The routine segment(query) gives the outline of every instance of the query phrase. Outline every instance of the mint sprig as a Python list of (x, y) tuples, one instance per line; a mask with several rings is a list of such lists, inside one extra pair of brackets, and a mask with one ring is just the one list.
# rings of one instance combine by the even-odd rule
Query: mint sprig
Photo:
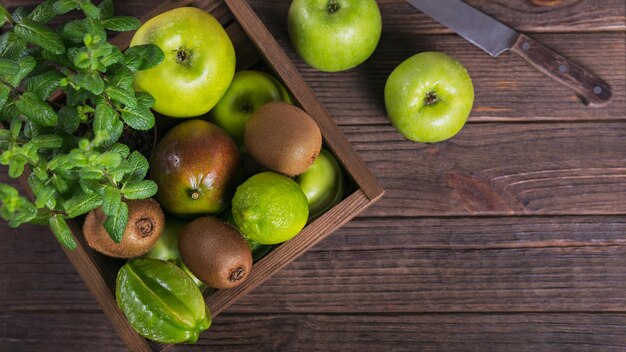
[[(112, 0), (105, 0), (96, 5), (88, 0), (46, 0), (30, 11), (18, 7), (11, 12), (0, 5), (0, 25), (8, 25), (10, 29), (0, 36), (0, 119), (8, 129), (0, 129), (0, 164), (7, 165), (9, 177), (19, 177), (29, 168), (28, 183), (34, 196), (33, 200), (23, 197), (14, 187), (0, 183), (0, 215), (12, 228), (28, 222), (49, 225), (59, 242), (69, 250), (77, 247), (67, 221), (99, 207), (109, 217), (103, 225), (115, 243), (121, 241), (128, 221), (128, 208), (123, 199), (143, 199), (153, 196), (157, 190), (156, 183), (145, 179), (148, 171), (148, 162), (144, 156), (117, 142), (125, 129), (148, 130), (154, 127), (154, 116), (150, 109), (155, 100), (148, 93), (136, 93), (132, 87), (135, 72), (157, 66), (164, 58), (162, 51), (154, 45), (135, 46), (123, 53), (107, 40), (107, 31), (123, 32), (137, 29), (141, 23), (134, 17), (114, 16)], [(55, 31), (46, 24), (69, 11), (81, 11), (85, 16), (62, 23)], [(64, 100), (48, 101), (60, 89), (64, 94)]]

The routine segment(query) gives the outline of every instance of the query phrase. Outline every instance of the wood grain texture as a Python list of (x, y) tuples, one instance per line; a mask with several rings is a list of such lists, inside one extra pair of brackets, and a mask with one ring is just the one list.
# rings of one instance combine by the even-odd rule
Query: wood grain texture
[[(220, 324), (212, 327), (214, 334), (201, 336), (197, 344), (173, 347), (170, 351), (241, 351), (245, 350), (266, 351), (394, 351), (485, 351), (504, 352), (569, 351), (574, 352), (623, 351), (626, 346), (624, 331), (626, 324), (626, 315), (622, 314), (419, 314), (361, 315), (323, 315), (319, 314), (301, 315), (282, 314), (268, 315), (225, 314), (220, 317)], [(69, 352), (99, 351), (104, 352), (123, 351), (124, 347), (115, 340), (114, 332), (100, 321), (98, 313), (42, 313), (28, 315), (32, 318), (27, 325), (25, 320), (19, 319), (16, 324), (1, 324), (14, 315), (0, 314), (0, 351), (15, 352), (58, 350)], [(6, 337), (19, 336), (19, 340)]]
[[(558, 311), (576, 312), (611, 311), (626, 312), (626, 260), (626, 243), (623, 235), (626, 231), (626, 220), (623, 216), (587, 217), (498, 217), (354, 219), (227, 309), (228, 314), (366, 314), (444, 312), (535, 312)], [(16, 230), (8, 230), (0, 224), (0, 232), (8, 239), (0, 243), (0, 288), (0, 311), (28, 318), (27, 313), (96, 311), (89, 293), (56, 244), (55, 239), (42, 228), (30, 226)], [(218, 326), (222, 318), (222, 313), (215, 319), (214, 326)]]
[(343, 131), (382, 183), (387, 193), (376, 205), (365, 212), (364, 216), (416, 216), (562, 214), (626, 214), (626, 123), (590, 123), (558, 123), (524, 124), (502, 123), (474, 124), (467, 126), (454, 138), (444, 143), (432, 144), (418, 144), (406, 140), (391, 126), (345, 126)]
[(464, 351), (521, 352), (552, 351), (623, 351), (626, 347), (626, 336), (623, 329), (626, 323), (626, 316), (619, 314), (602, 315), (598, 316), (583, 314), (554, 314), (508, 315), (504, 314), (430, 315), (412, 315), (408, 314), (388, 315), (320, 315), (313, 314), (300, 316), (288, 315), (239, 315), (226, 317), (215, 334), (201, 338), (196, 346), (178, 348), (173, 351), (202, 351), (209, 350), (232, 351), (250, 350), (261, 351), (408, 351)]

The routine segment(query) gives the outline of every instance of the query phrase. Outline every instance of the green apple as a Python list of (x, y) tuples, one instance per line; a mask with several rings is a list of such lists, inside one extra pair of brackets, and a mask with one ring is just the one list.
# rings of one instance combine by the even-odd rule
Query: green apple
[(375, 0), (293, 0), (288, 12), (288, 30), (292, 45), (300, 56), (310, 65), (321, 71), (334, 72), (350, 69), (360, 64), (370, 57), (376, 48), (380, 38), (382, 26), (380, 11)]
[(134, 84), (136, 90), (148, 92), (157, 100), (152, 109), (162, 114), (173, 117), (189, 117), (203, 115), (215, 106), (229, 86), (235, 71), (235, 53), (232, 42), (219, 22), (207, 12), (196, 8), (182, 7), (155, 16), (140, 27), (135, 34), (130, 45), (155, 44), (165, 53), (165, 59), (156, 67), (136, 73)]
[(283, 101), (292, 104), (292, 100), (289, 94), (282, 84), (276, 79), (270, 75), (264, 72), (247, 70), (236, 72), (232, 81), (225, 94), (213, 109), (210, 114), (212, 121), (229, 133), (238, 144), (242, 145), (245, 125), (251, 114), (264, 104), (271, 101)]
[(463, 127), (471, 111), (474, 99), (474, 90), (471, 79), (466, 69), (457, 61), (442, 52), (423, 52), (409, 58), (396, 67), (387, 80), (384, 91), (384, 97), (387, 113), (392, 124), (403, 136), (412, 141), (430, 143), (439, 142), (450, 138), (457, 134)]
[(344, 189), (344, 178), (342, 168), (332, 154), (323, 148), (319, 155), (312, 165), (302, 174), (296, 176), (295, 180), (301, 187), (307, 198), (309, 209), (309, 222), (318, 217), (343, 199)]

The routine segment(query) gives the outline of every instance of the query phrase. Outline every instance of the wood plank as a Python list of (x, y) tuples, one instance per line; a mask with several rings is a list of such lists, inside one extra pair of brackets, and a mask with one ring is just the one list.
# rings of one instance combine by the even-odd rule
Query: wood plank
[[(531, 0), (466, 0), (469, 4), (521, 32), (625, 31), (626, 25), (626, 6), (622, 0), (585, 0), (581, 1), (573, 0), (558, 0), (558, 6), (535, 6)], [(402, 28), (409, 28), (417, 33), (426, 34), (439, 34), (452, 32), (413, 7), (404, 0), (378, 0), (380, 7), (384, 26), (396, 25)], [(249, 2), (264, 22), (273, 31), (278, 28), (286, 29), (287, 13), (291, 0), (274, 0), (270, 2), (261, 0), (250, 0)]]
[(223, 315), (210, 333), (204, 334), (195, 346), (179, 346), (171, 351), (203, 351), (207, 350), (236, 351), (244, 350), (267, 351), (447, 351), (535, 352), (542, 351), (623, 351), (626, 347), (626, 316), (621, 314), (600, 315), (578, 314), (531, 314), (517, 315), (495, 314), (412, 315), (408, 314), (394, 315), (325, 315), (313, 314), (300, 316), (290, 315)]
[[(253, 350), (262, 351), (470, 351), (561, 351), (623, 351), (626, 346), (626, 314), (505, 314), (490, 313), (486, 314), (451, 314), (335, 315), (312, 314), (308, 315), (223, 314), (195, 345), (174, 346), (170, 351), (204, 351), (208, 350), (231, 351)], [(0, 314), (0, 349), (14, 352), (61, 350), (65, 352), (102, 351), (102, 352), (125, 350), (100, 313), (79, 312), (53, 313), (44, 313), (30, 314)]]
[(626, 33), (562, 34), (537, 34), (532, 37), (593, 72), (613, 86), (614, 97), (608, 106), (601, 108), (590, 108), (583, 105), (572, 91), (542, 74), (515, 54), (505, 53), (494, 59), (457, 35), (436, 35), (426, 36), (418, 35), (395, 23), (390, 23), (385, 29), (379, 46), (370, 59), (355, 69), (337, 73), (324, 73), (311, 68), (293, 50), (285, 33), (272, 32), (317, 96), (339, 125), (360, 124), (388, 124), (384, 99), (384, 89), (387, 78), (394, 68), (405, 59), (417, 53), (427, 51), (443, 51), (458, 60), (467, 68), (475, 86), (475, 101), (469, 122), (502, 121), (552, 121), (625, 120), (626, 114)]
[[(499, 217), (355, 219), (300, 257), (233, 305), (223, 314), (238, 313), (267, 315), (288, 313), (375, 314), (411, 312), (481, 312), (614, 311), (625, 312), (626, 298), (623, 294), (626, 290), (626, 245), (623, 235), (626, 231), (626, 219), (622, 216), (588, 217)], [(84, 284), (65, 258), (55, 240), (44, 228), (26, 226), (17, 230), (8, 230), (5, 223), (0, 223), (0, 232), (3, 236), (0, 248), (0, 312), (15, 314), (43, 312), (56, 313), (98, 310)]]
[(403, 250), (407, 249), (426, 250), (448, 250), (452, 251), (473, 250), (493, 250), (574, 247), (626, 246), (626, 218), (621, 216), (569, 216), (549, 217), (535, 216), (533, 217), (485, 217), (475, 218), (471, 217), (449, 218), (442, 217), (430, 218), (369, 218), (359, 217), (343, 226), (339, 232), (309, 250), (312, 251), (346, 251)]
[(97, 307), (96, 301), (90, 300), (91, 306), (97, 308), (91, 310), (59, 311), (48, 311), (44, 309), (30, 312), (11, 313), (0, 311), (0, 351), (13, 352), (44, 351), (61, 351), (65, 352), (78, 351), (118, 352), (128, 350), (103, 314)]
[(626, 124), (622, 123), (548, 123), (536, 124), (492, 123), (467, 125), (456, 137), (446, 142), (431, 145), (415, 143), (406, 140), (390, 126), (344, 126), (342, 130), (381, 182), (387, 193), (378, 203), (364, 212), (363, 216), (440, 216), (463, 215), (626, 214)]

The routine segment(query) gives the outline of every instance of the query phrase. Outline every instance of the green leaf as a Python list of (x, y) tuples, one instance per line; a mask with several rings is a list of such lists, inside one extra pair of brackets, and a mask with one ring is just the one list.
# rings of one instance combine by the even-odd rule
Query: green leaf
[(46, 0), (33, 9), (33, 10), (28, 16), (31, 20), (41, 23), (49, 23), (52, 19), (56, 17), (56, 13), (54, 9), (54, 4), (56, 0)]
[(128, 208), (127, 204), (122, 202), (115, 213), (108, 216), (103, 225), (109, 235), (114, 242), (117, 243), (121, 242), (128, 222)]
[(14, 87), (19, 86), (24, 78), (33, 71), (36, 66), (36, 60), (31, 56), (24, 56), (16, 60), (17, 61), (19, 68), (14, 74), (6, 77), (6, 81)]
[(128, 183), (123, 187), (122, 192), (125, 198), (133, 200), (136, 199), (143, 199), (151, 197), (155, 195), (157, 191), (157, 186), (155, 182), (150, 180), (144, 180), (137, 182), (132, 182)]
[(93, 180), (95, 179), (88, 179), (80, 178), (79, 181), (79, 185), (82, 191), (88, 193), (100, 193), (102, 190), (103, 185), (102, 187), (101, 179)]
[(99, 73), (94, 72), (89, 73), (78, 73), (72, 77), (72, 82), (78, 86), (89, 91), (90, 92), (96, 95), (100, 95), (104, 90), (105, 85)]
[(80, 7), (87, 16), (96, 19), (100, 19), (100, 9), (96, 6), (89, 0), (80, 0)]
[(81, 49), (72, 47), (68, 49), (68, 56), (76, 67), (83, 70), (87, 70), (91, 68), (92, 59), (89, 52), (89, 49), (85, 47), (79, 48)]
[(139, 45), (128, 48), (125, 52), (126, 65), (133, 71), (138, 71), (148, 69), (156, 66), (162, 62), (165, 57), (163, 51), (158, 46), (151, 44), (144, 45)]
[(0, 57), (0, 76), (8, 76), (13, 74), (20, 69), (18, 63), (13, 60)]
[(16, 23), (21, 21), (22, 19), (27, 17), (28, 16), (28, 12), (25, 7), (18, 7), (13, 10), (12, 19), (13, 17), (13, 22), (15, 22)]
[(65, 105), (58, 112), (59, 121), (57, 127), (61, 130), (69, 134), (73, 134), (78, 128), (80, 123), (79, 115), (75, 107), (71, 106)]
[(101, 165), (107, 168), (113, 168), (118, 166), (121, 162), (121, 158), (120, 154), (113, 152), (109, 151), (101, 154), (96, 158), (96, 161)]
[(99, 11), (100, 9), (101, 18), (106, 19), (114, 16), (114, 10), (113, 1), (111, 0), (104, 0), (98, 5)]
[(118, 16), (103, 20), (102, 23), (105, 29), (113, 31), (122, 32), (136, 30), (141, 26), (141, 21), (134, 17), (128, 16)]
[[(118, 153), (122, 158), (126, 158), (128, 157), (130, 153), (130, 149), (127, 145), (120, 143), (115, 143), (110, 147), (110, 151), (113, 152)], [(0, 130), (0, 138), (2, 138), (2, 130)]]
[(111, 131), (109, 131), (108, 137), (100, 146), (100, 147), (105, 148), (110, 146), (118, 141), (124, 130), (124, 125), (118, 118), (113, 124)]
[(13, 31), (8, 31), (1, 35), (0, 36), (0, 56), (2, 57), (9, 58), (15, 60), (22, 56), (26, 49), (27, 43), (16, 35)]
[(55, 126), (58, 121), (58, 117), (56, 113), (50, 105), (39, 98), (35, 93), (27, 91), (23, 93), (15, 103), (16, 107), (20, 113), (27, 117), (36, 123), (45, 126)]
[(59, 27), (58, 31), (60, 36), (64, 39), (69, 40), (76, 43), (82, 43), (84, 34), (87, 32), (86, 24), (84, 19), (78, 19), (66, 22), (65, 22)]
[(28, 162), (28, 158), (26, 156), (18, 154), (19, 155), (12, 155), (12, 156), (10, 160), (8, 173), (9, 177), (14, 178), (20, 177), (24, 171), (25, 167), (25, 166)]
[(92, 34), (94, 39), (103, 41), (107, 41), (107, 34), (99, 19), (88, 17), (84, 20), (86, 32)]
[(137, 107), (137, 99), (136, 101), (134, 90), (130, 89), (125, 89), (118, 87), (114, 86), (110, 86), (106, 88), (106, 93), (109, 98), (114, 101), (123, 104), (127, 107)]
[(109, 103), (103, 99), (99, 99), (101, 100), (96, 104), (94, 121), (93, 124), (94, 131), (111, 131), (113, 126), (114, 122), (118, 120), (118, 115), (115, 109), (112, 108)]
[(33, 137), (30, 143), (36, 144), (38, 148), (46, 149), (50, 149), (61, 148), (63, 145), (63, 140), (62, 136), (49, 134), (47, 135), (40, 135)]
[(109, 84), (123, 89), (131, 89), (134, 79), (134, 73), (124, 65), (118, 64), (111, 66), (107, 72), (109, 76)]
[(19, 137), (20, 133), (22, 130), (23, 124), (22, 120), (18, 118), (13, 118), (10, 125), (10, 130), (12, 138), (16, 139)]
[(32, 91), (43, 100), (46, 100), (60, 85), (60, 80), (64, 77), (59, 71), (55, 70), (51, 70), (31, 77), (28, 79), (26, 87), (27, 90)]
[[(12, 141), (11, 132), (5, 129), (0, 129), (0, 150), (5, 150), (8, 148), (9, 144)], [(126, 156), (123, 157), (127, 157), (128, 153)]]
[(86, 193), (82, 193), (74, 196), (71, 198), (65, 201), (63, 205), (67, 215), (71, 218), (84, 214), (102, 205), (102, 196), (96, 193), (90, 194)]
[(15, 210), (11, 215), (9, 219), (7, 219), (9, 227), (14, 228), (19, 226), (24, 223), (31, 221), (37, 214), (37, 209), (35, 205), (27, 199), (21, 196), (16, 199)]
[(148, 130), (154, 126), (155, 122), (155, 118), (150, 109), (143, 108), (139, 108), (127, 107), (122, 112), (122, 118), (124, 122), (134, 129), (139, 130)]
[(149, 93), (143, 92), (137, 92), (136, 94), (137, 100), (139, 107), (147, 109), (150, 109), (154, 104), (156, 102), (154, 98)]
[(25, 17), (22, 21), (15, 26), (14, 31), (18, 36), (28, 42), (36, 45), (55, 54), (61, 54), (65, 52), (65, 47), (61, 39), (57, 33), (39, 23)]
[(56, 206), (56, 199), (57, 192), (55, 188), (51, 185), (47, 185), (36, 177), (33, 172), (28, 178), (28, 183), (36, 199), (35, 204), (37, 208), (43, 208), (48, 204), (52, 207)]
[(11, 91), (9, 87), (0, 84), (0, 108), (2, 108), (5, 104), (7, 101)]
[(92, 180), (100, 182), (103, 178), (102, 170), (101, 167), (89, 166), (91, 167), (85, 167), (80, 169), (79, 173), (79, 177), (81, 181), (86, 180)]
[(57, 214), (50, 217), (49, 222), (50, 227), (55, 236), (60, 243), (67, 249), (71, 250), (75, 250), (77, 245), (71, 230), (62, 216)]
[(32, 219), (31, 219), (29, 223), (44, 226), (49, 225), (49, 219), (51, 215), (49, 209), (38, 209), (37, 215)]
[(0, 5), (0, 26), (3, 26), (7, 21), (9, 22), (13, 22), (13, 21), (10, 14), (4, 6)]
[(111, 216), (116, 214), (118, 210), (122, 203), (122, 198), (120, 190), (116, 187), (112, 186), (107, 186), (102, 189), (102, 211), (107, 215)]
[(99, 58), (100, 63), (106, 67), (108, 67), (121, 61), (125, 58), (124, 57), (119, 48), (113, 45), (106, 43), (101, 44), (103, 48), (106, 48), (106, 53)]
[(57, 15), (61, 15), (78, 8), (78, 6), (79, 8), (78, 1), (74, 0), (57, 0), (53, 5), (53, 9)]
[(66, 101), (67, 105), (74, 106), (78, 106), (84, 104), (87, 99), (92, 98), (93, 94), (87, 90), (82, 89), (78, 90), (72, 89), (68, 89), (66, 93)]
[(15, 188), (9, 185), (5, 184), (0, 184), (0, 200), (4, 203), (8, 203), (14, 201), (19, 195), (19, 191)]
[(65, 179), (57, 175), (53, 175), (50, 180), (51, 184), (62, 194), (66, 192), (70, 189), (69, 185)]
[(128, 164), (132, 170), (129, 174), (129, 178), (128, 178), (127, 182), (131, 182), (143, 180), (146, 176), (148, 172), (149, 168), (149, 163), (143, 155), (137, 151), (133, 151), (128, 158)]

